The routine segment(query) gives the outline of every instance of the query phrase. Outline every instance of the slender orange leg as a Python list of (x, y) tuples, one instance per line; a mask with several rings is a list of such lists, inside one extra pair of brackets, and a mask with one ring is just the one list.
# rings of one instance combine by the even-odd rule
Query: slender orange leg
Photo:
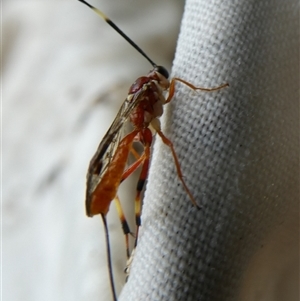
[[(138, 236), (138, 231), (141, 224), (140, 218), (141, 212), (141, 193), (143, 189), (147, 176), (149, 168), (150, 154), (150, 147), (152, 143), (152, 132), (148, 128), (141, 131), (143, 141), (142, 141), (145, 146), (144, 152), (142, 154), (139, 159), (126, 169), (122, 176), (121, 182), (131, 175), (141, 164), (142, 166), (142, 170), (138, 182), (137, 187), (137, 191), (135, 201), (135, 206), (136, 224), (137, 228), (136, 233), (135, 245), (136, 247)], [(123, 212), (118, 196), (114, 199), (116, 200), (116, 204), (119, 215), (122, 225), (124, 233), (126, 237), (126, 246), (127, 250), (126, 253), (129, 258), (128, 236), (131, 232), (130, 231)]]
[[(129, 234), (133, 234), (131, 232), (127, 221), (123, 210), (121, 204), (119, 197), (116, 194), (115, 200), (114, 198), (119, 217), (125, 237), (126, 252), (127, 258), (128, 259), (130, 258), (129, 245)], [(128, 167), (124, 172), (122, 176), (121, 182), (122, 182), (126, 179), (144, 162), (145, 158), (145, 153), (143, 153), (138, 159), (138, 160)]]
[(136, 225), (137, 229), (136, 230), (136, 235), (134, 248), (136, 247), (138, 239), (139, 228), (141, 224), (141, 193), (144, 187), (145, 182), (148, 174), (150, 159), (150, 149), (152, 142), (152, 133), (148, 127), (141, 132), (142, 137), (142, 141), (145, 147), (143, 155), (144, 159), (141, 172), (140, 175), (137, 185), (137, 191), (135, 201), (135, 207)]
[[(130, 258), (129, 245), (129, 234), (132, 234), (130, 230), (129, 226), (123, 211), (119, 197), (117, 194), (114, 200), (115, 200), (115, 202), (117, 210), (122, 226), (123, 231), (125, 236), (126, 254), (128, 259)], [(138, 160), (128, 167), (124, 172), (122, 176), (121, 182), (122, 182), (126, 179), (142, 164), (144, 164), (144, 162), (148, 154), (144, 150), (143, 155), (139, 156)]]
[(143, 162), (145, 158), (145, 154), (144, 153), (139, 157), (140, 158), (136, 161), (125, 170), (122, 176), (121, 183), (135, 171)]
[(172, 142), (163, 134), (160, 127), (160, 123), (158, 119), (154, 119), (152, 123), (151, 122), (152, 127), (156, 130), (157, 133), (161, 138), (164, 144), (166, 144), (170, 149), (175, 162), (175, 166), (177, 171), (177, 174), (185, 190), (189, 196), (193, 204), (198, 208), (201, 208), (197, 205), (196, 201), (193, 196), (185, 182), (183, 176), (178, 158)]
[(138, 160), (140, 157), (139, 153), (132, 147), (134, 146), (131, 146), (130, 152), (132, 153), (136, 160)]
[(142, 135), (142, 141), (145, 147), (143, 155), (141, 157), (143, 160), (142, 170), (138, 181), (137, 187), (137, 191), (135, 201), (135, 205), (136, 227), (136, 234), (134, 247), (130, 256), (127, 262), (125, 270), (124, 270), (126, 274), (126, 283), (128, 279), (130, 274), (130, 270), (138, 240), (139, 228), (141, 224), (141, 193), (144, 187), (145, 182), (148, 174), (150, 159), (150, 149), (152, 142), (152, 134), (151, 132), (148, 128), (143, 130)]
[(121, 223), (124, 235), (125, 235), (126, 254), (128, 260), (130, 258), (129, 245), (129, 234), (132, 234), (129, 227), (128, 223), (125, 217), (124, 212), (122, 208), (120, 200), (118, 196), (119, 195), (117, 195), (114, 200), (116, 205), (117, 210)]
[(230, 85), (227, 83), (217, 87), (209, 88), (197, 87), (186, 81), (180, 78), (174, 77), (176, 78), (172, 78), (169, 89), (169, 94), (166, 100), (166, 103), (170, 102), (174, 95), (175, 91), (175, 82), (177, 81), (182, 83), (194, 90), (199, 90), (209, 92), (216, 91), (226, 87)]

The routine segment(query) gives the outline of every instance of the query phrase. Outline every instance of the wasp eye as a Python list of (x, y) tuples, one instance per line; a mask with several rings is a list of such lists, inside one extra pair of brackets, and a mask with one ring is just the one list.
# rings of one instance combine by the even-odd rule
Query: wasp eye
[(162, 75), (167, 79), (169, 78), (169, 74), (165, 67), (161, 66), (157, 66), (156, 65), (155, 70)]

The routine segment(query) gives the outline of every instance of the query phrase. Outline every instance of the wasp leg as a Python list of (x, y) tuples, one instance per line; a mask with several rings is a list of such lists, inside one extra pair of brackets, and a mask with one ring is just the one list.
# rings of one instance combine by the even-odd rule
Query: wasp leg
[(217, 87), (209, 88), (197, 87), (186, 81), (180, 78), (174, 77), (176, 78), (172, 78), (169, 89), (169, 94), (167, 98), (165, 103), (167, 103), (171, 101), (174, 95), (175, 91), (175, 81), (180, 82), (186, 85), (192, 89), (193, 90), (199, 90), (209, 92), (216, 91), (226, 87), (230, 85), (228, 83), (221, 85)]
[(199, 209), (200, 207), (198, 206), (196, 201), (189, 189), (187, 185), (184, 180), (183, 175), (177, 155), (172, 142), (162, 133), (159, 121), (158, 119), (154, 119), (152, 123), (151, 124), (161, 138), (164, 144), (166, 144), (170, 149), (175, 162), (175, 166), (177, 171), (177, 174), (184, 188), (191, 200), (194, 205)]

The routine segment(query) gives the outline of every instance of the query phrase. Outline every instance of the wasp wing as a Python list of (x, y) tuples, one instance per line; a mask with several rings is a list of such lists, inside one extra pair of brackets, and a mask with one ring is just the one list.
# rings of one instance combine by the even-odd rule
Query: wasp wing
[(100, 182), (115, 153), (120, 141), (122, 134), (122, 129), (125, 123), (129, 117), (132, 111), (139, 103), (142, 100), (145, 90), (143, 89), (134, 94), (132, 97), (127, 97), (123, 103), (118, 113), (109, 129), (100, 143), (98, 147), (96, 152), (90, 162), (87, 174), (86, 202), (87, 214), (89, 210), (88, 208), (91, 202), (92, 195), (94, 191)]

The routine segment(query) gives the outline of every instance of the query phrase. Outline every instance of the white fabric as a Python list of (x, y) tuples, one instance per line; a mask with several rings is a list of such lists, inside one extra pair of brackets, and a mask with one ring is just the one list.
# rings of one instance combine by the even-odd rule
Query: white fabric
[(187, 0), (175, 57), (172, 74), (199, 86), (212, 87), (228, 82), (231, 87), (210, 93), (192, 91), (182, 84), (176, 84), (176, 94), (171, 104), (167, 106), (163, 121), (163, 131), (174, 143), (186, 181), (201, 208), (197, 210), (192, 204), (178, 179), (169, 149), (157, 137), (143, 208), (141, 234), (133, 262), (130, 277), (121, 294), (120, 301), (145, 300), (149, 301), (200, 300), (241, 300), (245, 301), (264, 300), (297, 300), (299, 279), (298, 239), (299, 163), (298, 159), (299, 151), (299, 3), (295, 1), (227, 1)]

